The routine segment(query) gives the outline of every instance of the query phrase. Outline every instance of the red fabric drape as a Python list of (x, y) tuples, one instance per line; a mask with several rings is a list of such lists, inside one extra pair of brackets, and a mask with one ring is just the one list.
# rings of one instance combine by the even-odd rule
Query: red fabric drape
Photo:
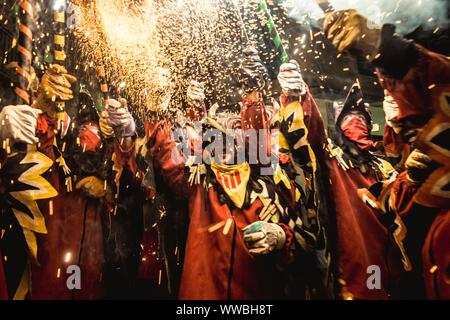
[(364, 120), (358, 117), (353, 117), (348, 120), (344, 120), (344, 124), (341, 127), (344, 135), (351, 141), (357, 144), (358, 147), (362, 150), (366, 150), (370, 149), (373, 145), (373, 141), (369, 139), (369, 135), (368, 128)]
[[(339, 278), (343, 280), (346, 291), (350, 293), (354, 299), (389, 299), (389, 292), (392, 284), (392, 280), (396, 278), (401, 267), (396, 247), (390, 239), (387, 230), (380, 222), (375, 212), (358, 199), (355, 192), (360, 188), (366, 188), (377, 181), (369, 174), (362, 174), (358, 169), (342, 170), (334, 159), (328, 161), (330, 172), (330, 191), (334, 200), (338, 238), (337, 249), (339, 272)], [(379, 266), (381, 273), (381, 289), (370, 290), (367, 286), (368, 273), (367, 268), (372, 265)]]
[[(48, 234), (37, 234), (38, 248), (38, 259), (39, 265), (32, 264), (32, 291), (30, 295), (30, 299), (97, 299), (102, 297), (101, 276), (103, 264), (103, 238), (101, 222), (101, 208), (98, 200), (89, 199), (82, 191), (78, 190), (68, 193), (57, 164), (52, 167), (44, 176), (58, 192), (58, 196), (52, 199), (38, 201), (39, 206), (45, 218)], [(37, 132), (40, 140), (40, 151), (55, 161), (53, 148), (55, 120), (45, 115), (40, 115)], [(68, 276), (66, 272), (69, 265), (79, 265), (81, 270), (81, 290), (69, 290), (66, 283)], [(50, 207), (52, 207), (53, 214), (50, 214)]]
[(423, 262), (423, 275), (428, 299), (437, 299), (450, 300), (450, 283), (449, 279), (450, 257), (450, 251), (449, 247), (450, 241), (450, 210), (442, 210), (438, 215), (431, 226), (424, 244), (422, 252), (424, 261)]

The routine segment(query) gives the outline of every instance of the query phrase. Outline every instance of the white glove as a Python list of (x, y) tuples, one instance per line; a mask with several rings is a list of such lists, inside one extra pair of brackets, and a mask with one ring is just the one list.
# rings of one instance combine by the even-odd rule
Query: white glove
[(398, 104), (395, 101), (390, 95), (389, 96), (385, 90), (385, 97), (383, 103), (383, 108), (385, 115), (386, 124), (394, 129), (394, 131), (398, 134), (401, 130), (397, 124), (396, 121), (398, 116), (399, 110)]
[(280, 85), (284, 93), (288, 96), (300, 96), (306, 94), (306, 85), (303, 79), (300, 71), (300, 67), (295, 60), (290, 60), (290, 62), (282, 64), (280, 68), (280, 72), (278, 78)]
[(153, 86), (152, 103), (149, 109), (154, 112), (163, 112), (168, 110), (174, 93), (174, 86), (171, 80), (171, 75), (170, 70), (160, 67), (155, 68), (155, 76)]
[(243, 229), (244, 235), (244, 240), (248, 248), (250, 253), (254, 255), (262, 255), (270, 253), (275, 250), (279, 250), (283, 248), (286, 240), (286, 235), (283, 229), (278, 225), (274, 223), (270, 223), (262, 221), (258, 221), (251, 224)]
[(118, 136), (123, 137), (129, 137), (134, 136), (136, 132), (136, 128), (134, 120), (132, 116), (127, 107), (126, 99), (119, 99), (119, 101), (114, 99), (108, 99), (106, 102), (106, 109), (105, 107), (106, 115), (106, 119), (109, 124), (114, 130)]
[(190, 101), (197, 102), (202, 102), (205, 100), (204, 85), (195, 80), (192, 80), (187, 90), (187, 96)]
[(36, 136), (37, 118), (42, 112), (41, 110), (33, 108), (27, 105), (11, 105), (3, 108), (0, 113), (0, 140), (3, 141), (9, 139), (10, 146), (17, 142), (19, 143), (34, 144), (40, 140)]

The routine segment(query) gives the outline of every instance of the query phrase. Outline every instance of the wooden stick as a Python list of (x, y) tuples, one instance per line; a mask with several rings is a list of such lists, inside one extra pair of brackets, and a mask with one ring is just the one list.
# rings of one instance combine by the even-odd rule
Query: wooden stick
[(33, 38), (31, 25), (33, 21), (34, 12), (33, 11), (33, 0), (23, 0), (20, 2), (19, 17), (19, 27), (18, 52), (18, 65), (17, 69), (18, 77), (18, 82), (15, 88), (15, 92), (17, 96), (18, 104), (24, 104), (31, 105), (31, 97), (28, 89), (31, 82), (32, 48)]

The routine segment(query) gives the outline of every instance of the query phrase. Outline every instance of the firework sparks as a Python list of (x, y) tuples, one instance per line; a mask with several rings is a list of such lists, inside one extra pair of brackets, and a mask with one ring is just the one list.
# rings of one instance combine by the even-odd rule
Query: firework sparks
[[(216, 97), (234, 94), (223, 84), (235, 74), (234, 65), (229, 61), (242, 50), (239, 43), (242, 27), (236, 15), (230, 17), (230, 12), (226, 10), (226, 2), (217, 0), (199, 1), (190, 0), (178, 1), (167, 1), (145, 0), (139, 1), (97, 0), (95, 1), (74, 1), (79, 11), (79, 25), (76, 32), (84, 57), (96, 65), (105, 65), (108, 80), (120, 88), (125, 88), (133, 106), (142, 112), (158, 109), (166, 98), (167, 93), (171, 92), (172, 104), (176, 106), (180, 104), (187, 86), (191, 79), (195, 78), (205, 83), (210, 95), (214, 87)], [(168, 70), (167, 74), (161, 70)]]

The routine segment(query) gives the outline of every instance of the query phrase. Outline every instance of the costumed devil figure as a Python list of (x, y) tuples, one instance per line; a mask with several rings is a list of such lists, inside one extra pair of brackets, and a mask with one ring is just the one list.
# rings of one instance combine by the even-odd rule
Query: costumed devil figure
[[(3, 150), (5, 163), (2, 167), (2, 230), (5, 230), (1, 243), (8, 294), (10, 298), (53, 299), (100, 298), (100, 286), (103, 256), (101, 219), (99, 210), (102, 206), (93, 198), (100, 199), (106, 196), (107, 187), (93, 175), (91, 162), (86, 159), (76, 172), (70, 171), (68, 157), (64, 151), (71, 150), (71, 155), (76, 162), (82, 157), (97, 153), (101, 146), (101, 140), (95, 118), (77, 119), (78, 132), (72, 140), (67, 138), (71, 121), (66, 113), (63, 122), (59, 124), (56, 115), (56, 105), (58, 101), (67, 101), (73, 98), (71, 85), (76, 79), (67, 73), (64, 67), (57, 65), (51, 65), (44, 74), (36, 98), (31, 106), (9, 106), (2, 109), (1, 116), (3, 125), (1, 131), (2, 139), (10, 142)], [(75, 293), (67, 287), (68, 267), (75, 264), (79, 266), (87, 280), (84, 288)], [(72, 183), (76, 177), (81, 178), (76, 187), (83, 190), (72, 192)], [(80, 117), (83, 110), (92, 108), (92, 104), (86, 101), (80, 107)], [(99, 183), (102, 188), (95, 188), (94, 183)]]
[[(360, 188), (368, 187), (376, 182), (388, 179), (397, 173), (389, 162), (377, 156), (373, 141), (370, 137), (372, 126), (372, 119), (369, 107), (364, 101), (359, 85), (355, 83), (350, 90), (344, 103), (336, 102), (334, 106), (335, 110), (336, 137), (334, 142), (330, 141), (327, 149), (331, 158), (328, 162), (330, 179), (329, 189), (333, 196), (336, 219), (337, 239), (337, 253), (339, 280), (342, 297), (346, 299), (385, 299), (389, 298), (401, 268), (400, 255), (403, 251), (401, 239), (398, 239), (398, 245), (388, 229), (374, 211), (366, 206), (355, 196)], [(366, 286), (367, 268), (372, 265), (380, 266), (382, 276), (381, 285), (382, 290), (371, 290)], [(409, 269), (409, 261), (405, 255), (405, 266)], [(399, 229), (404, 228), (398, 218)]]
[[(271, 156), (277, 156), (276, 152), (272, 152), (270, 140), (270, 115), (263, 101), (264, 74), (265, 69), (254, 48), (249, 48), (244, 51), (241, 77), (244, 90), (241, 115), (217, 111), (216, 106), (206, 114), (201, 85), (194, 80), (188, 90), (190, 106), (182, 132), (189, 132), (178, 145), (200, 145), (200, 158), (209, 160), (198, 163), (193, 159), (196, 155), (181, 153), (173, 138), (173, 129), (167, 121), (149, 121), (146, 125), (146, 149), (153, 159), (155, 175), (161, 175), (166, 185), (176, 194), (189, 198), (189, 211), (190, 221), (179, 298), (184, 299), (238, 299), (281, 298), (286, 297), (286, 270), (293, 260), (316, 261), (311, 256), (315, 256), (316, 236), (302, 222), (298, 209), (302, 194), (277, 162), (272, 168)], [(294, 153), (306, 176), (313, 173), (312, 151), (305, 137), (307, 132), (302, 120), (303, 112), (285, 114), (286, 120), (280, 117), (286, 141), (286, 148)], [(241, 148), (248, 148), (253, 129), (258, 131), (256, 144), (263, 150), (254, 162), (249, 161), (249, 153), (243, 152), (244, 156), (239, 159)], [(214, 132), (214, 139), (224, 141), (228, 139), (231, 143), (216, 145), (212, 138), (204, 139), (193, 129), (192, 122), (201, 119), (200, 126)], [(262, 174), (262, 168), (269, 169), (270, 175)], [(128, 108), (123, 107), (121, 112), (129, 114)]]
[[(327, 188), (328, 182), (327, 156), (325, 152), (325, 147), (327, 143), (327, 135), (324, 128), (324, 123), (318, 107), (310, 92), (309, 88), (303, 79), (299, 64), (294, 60), (281, 65), (278, 80), (281, 88), (280, 103), (280, 108), (271, 123), (272, 129), (278, 129), (279, 134), (274, 136), (273, 144), (278, 151), (281, 166), (301, 192), (300, 200), (301, 204), (297, 208), (301, 216), (303, 225), (314, 235), (315, 247), (315, 257), (310, 266), (309, 272), (304, 269), (307, 264), (305, 258), (297, 267), (296, 276), (301, 278), (306, 277), (312, 281), (315, 292), (310, 298), (332, 298), (334, 294), (334, 265), (331, 255), (331, 247), (329, 242), (335, 228), (333, 220), (330, 216), (328, 207), (330, 194)], [(295, 283), (296, 288), (302, 288), (301, 284)]]
[[(148, 151), (149, 137), (139, 138), (138, 133), (139, 128), (131, 113), (126, 100), (116, 93), (115, 98), (106, 99), (106, 108), (101, 115), (100, 124), (101, 130), (108, 140), (111, 150), (112, 167), (110, 171), (109, 181), (115, 191), (112, 212), (105, 226), (105, 260), (104, 278), (106, 297), (125, 299), (145, 297), (173, 298), (179, 287), (179, 271), (184, 251), (185, 221), (182, 216), (186, 203), (178, 201), (165, 182), (155, 175), (153, 155)], [(168, 80), (168, 69), (158, 68), (158, 78), (161, 84), (159, 90), (161, 94), (158, 104), (161, 112), (167, 108), (172, 95)]]
[(395, 33), (395, 26), (387, 23), (381, 27), (371, 22), (355, 10), (344, 10), (327, 14), (324, 24), (325, 34), (339, 51), (347, 50), (368, 60), (376, 67), (380, 83), (399, 108), (395, 119), (396, 125), (403, 142), (409, 144), (412, 151), (405, 163), (405, 171), (390, 180), (379, 183), (368, 189), (360, 190), (359, 194), (366, 203), (380, 212), (383, 217), (392, 217), (385, 220), (399, 221), (392, 216), (400, 215), (406, 226), (406, 230), (399, 230), (399, 224), (392, 224), (391, 229), (396, 234), (407, 232), (404, 242), (405, 248), (411, 260), (412, 268), (404, 276), (406, 280), (400, 287), (400, 296), (408, 298), (448, 298), (450, 291), (448, 279), (448, 270), (450, 263), (449, 247), (443, 243), (448, 243), (449, 226), (450, 217), (448, 188), (450, 175), (449, 166), (449, 125), (450, 63), (447, 57), (430, 51), (410, 40), (405, 39)]
[[(336, 49), (367, 60), (375, 69), (384, 93), (383, 107), (386, 123), (382, 142), (375, 142), (372, 135), (372, 115), (359, 80), (351, 87), (344, 101), (335, 101), (332, 120), (336, 134), (328, 136), (318, 106), (303, 78), (299, 62), (289, 59), (283, 49), (277, 80), (280, 88), (279, 101), (275, 101), (267, 69), (255, 47), (247, 46), (239, 54), (237, 79), (243, 96), (237, 109), (210, 104), (204, 88), (211, 84), (192, 77), (187, 88), (164, 68), (155, 68), (152, 102), (140, 116), (125, 92), (107, 94), (105, 71), (101, 80), (105, 108), (100, 113), (91, 94), (82, 85), (79, 92), (72, 89), (77, 80), (62, 65), (48, 65), (40, 80), (33, 74), (29, 89), (32, 97), (30, 105), (7, 105), (0, 112), (0, 299), (88, 299), (177, 298), (185, 300), (218, 299), (450, 299), (450, 144), (450, 63), (448, 59), (396, 34), (394, 25), (377, 26), (354, 9), (324, 13), (323, 32)], [(376, 291), (368, 285), (368, 275), (374, 266), (381, 276)], [(76, 101), (74, 116), (70, 117), (60, 106)], [(180, 108), (176, 98), (185, 98)], [(16, 63), (9, 67), (22, 72)], [(74, 272), (81, 274), (81, 278), (71, 277)], [(269, 20), (269, 28), (274, 30), (274, 22)]]

